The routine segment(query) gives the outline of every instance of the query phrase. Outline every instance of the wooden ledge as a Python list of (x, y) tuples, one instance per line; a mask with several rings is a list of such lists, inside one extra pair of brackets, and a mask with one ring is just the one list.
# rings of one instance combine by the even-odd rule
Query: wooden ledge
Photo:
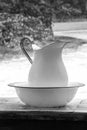
[[(24, 120), (24, 119), (31, 120), (35, 119), (40, 120), (38, 119), (43, 120), (55, 120), (53, 119), (58, 120), (60, 120), (65, 121), (63, 120), (72, 121), (87, 121), (87, 104), (86, 104), (87, 102), (83, 103), (83, 101), (81, 101), (75, 102), (69, 105), (68, 105), (65, 107), (48, 108), (38, 108), (24, 105), (19, 99), (20, 98), (14, 97), (16, 98), (0, 98), (0, 120), (6, 120), (10, 119), (15, 120), (19, 119)], [(81, 104), (82, 103), (84, 104)]]

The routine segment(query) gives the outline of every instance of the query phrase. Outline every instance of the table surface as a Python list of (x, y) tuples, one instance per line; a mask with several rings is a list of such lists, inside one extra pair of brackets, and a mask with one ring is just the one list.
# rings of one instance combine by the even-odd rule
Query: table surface
[(79, 100), (81, 99), (76, 100), (72, 103), (67, 105), (68, 106), (63, 107), (47, 108), (38, 108), (30, 106), (27, 106), (22, 103), (19, 99), (20, 98), (14, 97), (9, 98), (3, 97), (5, 98), (0, 98), (0, 120), (13, 119), (37, 119), (44, 120), (42, 119), (49, 120), (47, 119), (53, 120), (51, 119), (62, 120), (70, 120), (83, 121), (83, 120), (87, 121), (87, 100)]

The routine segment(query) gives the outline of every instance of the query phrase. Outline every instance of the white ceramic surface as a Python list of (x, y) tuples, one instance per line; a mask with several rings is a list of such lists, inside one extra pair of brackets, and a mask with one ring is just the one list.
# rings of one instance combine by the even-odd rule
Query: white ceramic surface
[(54, 43), (56, 44), (51, 44), (48, 46), (47, 46), (40, 50), (35, 51), (34, 56), (34, 60), (29, 72), (29, 78), (28, 76), (29, 85), (33, 87), (33, 86), (46, 87), (44, 86), (54, 87), (54, 86), (58, 87), (67, 86), (68, 82), (68, 77), (65, 66), (62, 59), (62, 49), (64, 49), (60, 46), (62, 45), (58, 46), (58, 43)]
[(18, 83), (13, 83), (9, 84), (9, 86), (14, 87), (16, 90), (18, 96), (23, 103), (27, 105), (38, 107), (54, 107), (63, 106), (70, 102), (74, 97), (79, 87), (81, 87), (85, 85), (81, 83), (71, 83), (67, 85), (69, 86), (65, 87), (29, 87), (29, 84), (25, 82), (20, 82)]
[[(48, 86), (51, 87), (55, 87), (53, 86), (60, 87), (67, 86), (68, 82), (68, 77), (65, 65), (64, 65), (62, 57), (62, 51), (64, 47), (67, 44), (65, 43), (61, 43), (56, 37), (55, 42), (53, 42), (47, 46), (44, 47), (44, 48), (37, 50), (34, 51), (34, 55), (33, 55), (34, 57), (32, 61), (31, 57), (28, 54), (24, 47), (24, 42), (25, 38), (22, 38), (21, 42), (20, 43), (21, 48), (25, 55), (28, 59), (31, 64), (32, 64), (29, 71), (28, 82), (29, 82), (29, 86), (44, 87)], [(31, 44), (31, 41), (30, 42)]]

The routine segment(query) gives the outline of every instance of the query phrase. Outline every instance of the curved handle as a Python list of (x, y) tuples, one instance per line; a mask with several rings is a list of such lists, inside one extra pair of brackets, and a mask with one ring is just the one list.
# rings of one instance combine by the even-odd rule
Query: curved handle
[(23, 37), (20, 42), (20, 46), (23, 52), (28, 59), (31, 64), (33, 63), (32, 59), (31, 58), (26, 51), (24, 47), (24, 42), (27, 38), (31, 44), (32, 44), (32, 43), (29, 38)]

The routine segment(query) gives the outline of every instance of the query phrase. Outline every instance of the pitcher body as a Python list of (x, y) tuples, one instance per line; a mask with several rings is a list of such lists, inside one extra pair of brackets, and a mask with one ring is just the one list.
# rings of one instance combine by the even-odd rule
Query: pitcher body
[(36, 50), (34, 53), (34, 59), (29, 72), (28, 80), (29, 86), (34, 87), (62, 87), (67, 86), (68, 82), (68, 78), (65, 66), (64, 65), (62, 58), (62, 50), (63, 48), (58, 46), (58, 43), (53, 43), (39, 50)]

